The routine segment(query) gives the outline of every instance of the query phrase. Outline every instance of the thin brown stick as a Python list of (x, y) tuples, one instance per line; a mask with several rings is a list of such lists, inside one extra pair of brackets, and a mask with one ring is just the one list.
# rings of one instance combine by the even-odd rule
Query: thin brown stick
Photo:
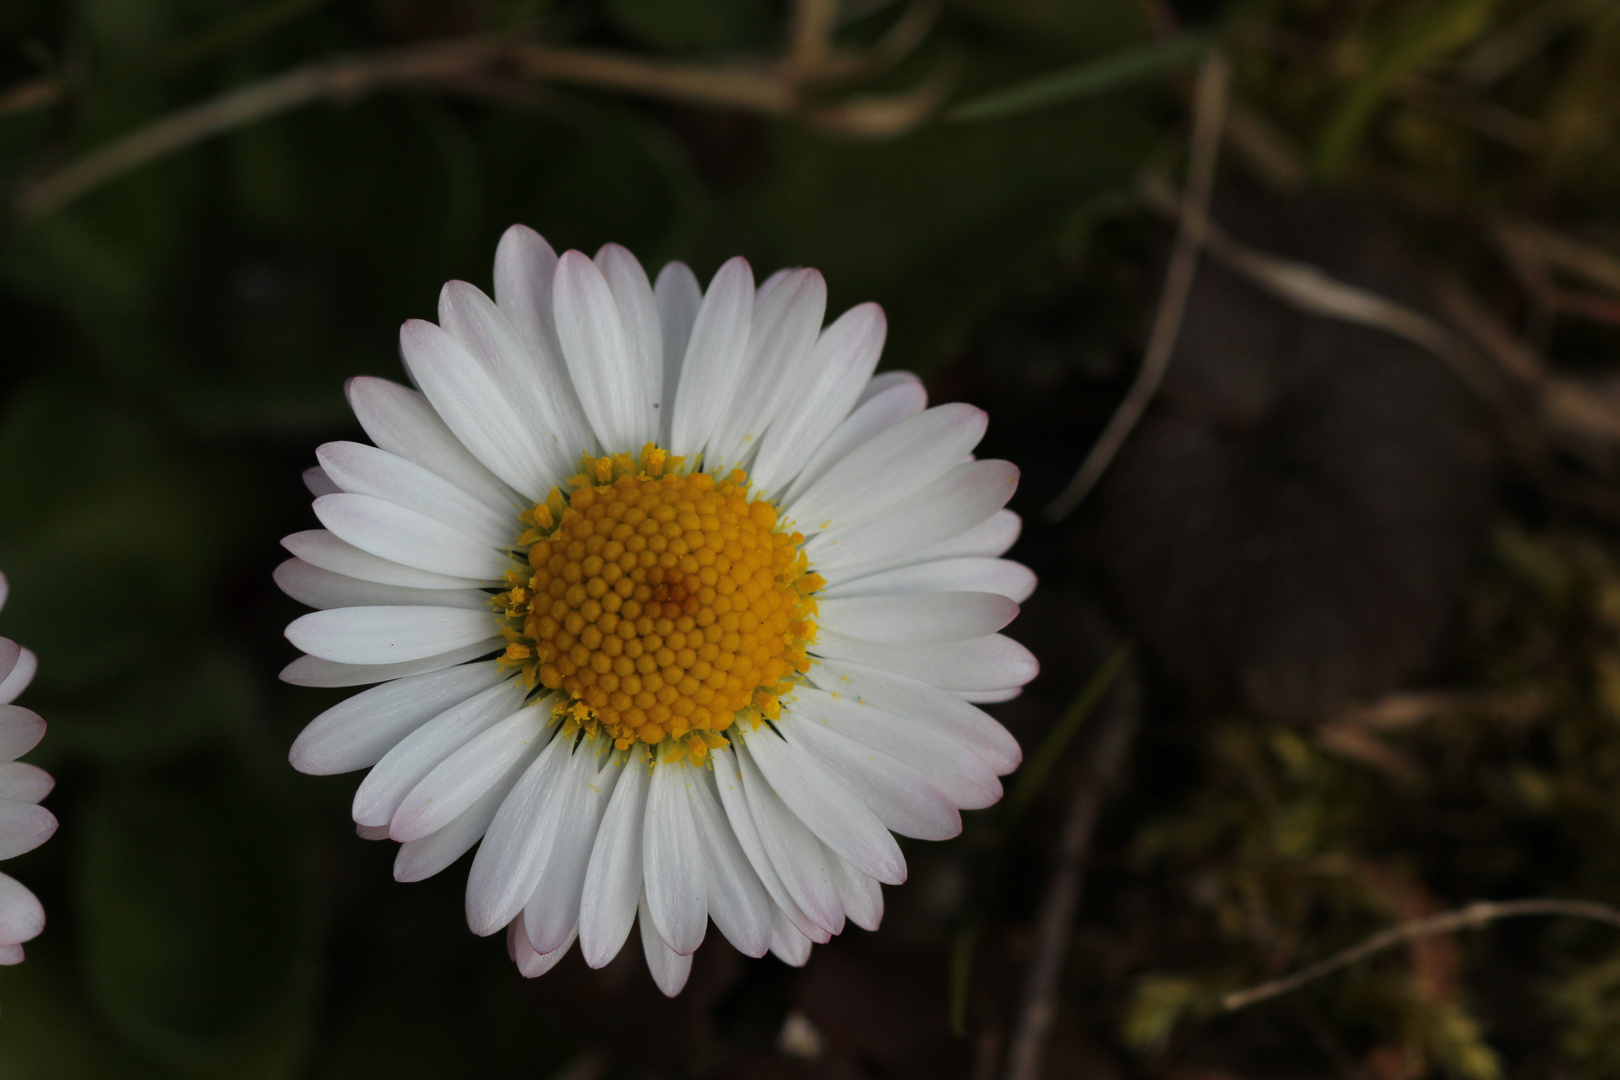
[[(1544, 442), (1512, 397), (1499, 372), (1457, 333), (1425, 314), (1372, 291), (1335, 278), (1318, 267), (1255, 249), (1236, 241), (1214, 222), (1207, 222), (1204, 240), (1206, 252), (1212, 257), (1260, 287), (1307, 313), (1372, 327), (1404, 339), (1428, 351), (1446, 363), (1480, 401), (1494, 412), (1504, 439), (1527, 468), (1541, 471), (1546, 459)], [(1148, 205), (1168, 217), (1176, 201), (1163, 181), (1150, 177), (1142, 187)]]
[(42, 76), (14, 86), (0, 93), (0, 117), (46, 108), (61, 98), (65, 85), (62, 79), (54, 76)]
[(1056, 1016), (1057, 992), (1068, 954), (1074, 916), (1082, 894), (1086, 859), (1102, 804), (1120, 783), (1141, 710), (1131, 686), (1117, 684), (1110, 690), (1085, 748), (1085, 765), (1077, 783), (1061, 835), (1051, 875), (1042, 898), (1019, 1016), (1008, 1050), (1003, 1080), (1035, 1080), (1041, 1073), (1047, 1039)]
[(796, 73), (807, 76), (819, 71), (824, 67), (832, 50), (832, 38), (839, 21), (839, 0), (793, 0), (790, 23), (787, 63)]
[(537, 79), (631, 93), (651, 97), (738, 108), (774, 114), (786, 113), (796, 104), (797, 94), (794, 83), (775, 76), (768, 67), (742, 64), (698, 65), (657, 61), (599, 50), (573, 49), (519, 43), (509, 47), (508, 55), (519, 72)]
[[(859, 51), (834, 46), (830, 47), (816, 70), (796, 73), (802, 84), (846, 83), (876, 75), (888, 70), (913, 53), (924, 40), (937, 21), (943, 0), (912, 0), (899, 19), (876, 41)], [(847, 17), (847, 10), (840, 16)]]
[(893, 135), (925, 120), (944, 98), (943, 69), (917, 89), (891, 97), (854, 99), (812, 107), (803, 104), (800, 83), (804, 75), (791, 64), (685, 64), (588, 49), (562, 48), (492, 37), (477, 37), (339, 58), (299, 67), (162, 118), (24, 187), (16, 197), (16, 209), (24, 216), (39, 216), (59, 209), (107, 181), (182, 148), (282, 112), (320, 100), (347, 101), (388, 86), (413, 85), (448, 90), (487, 88), (489, 78), (513, 77), (596, 88), (649, 97), (777, 115), (798, 113), (808, 122), (849, 134), (871, 136)]
[(1228, 143), (1263, 182), (1276, 191), (1293, 194), (1304, 190), (1309, 180), (1309, 169), (1301, 153), (1273, 123), (1253, 108), (1239, 100), (1234, 100), (1229, 104), (1224, 135)]
[(1573, 273), (1620, 296), (1620, 258), (1601, 248), (1530, 222), (1503, 222), (1494, 229), (1496, 240), (1509, 254), (1534, 263), (1544, 273), (1547, 266)]
[(1048, 520), (1060, 520), (1073, 511), (1099, 481), (1155, 396), (1168, 367), (1179, 334), (1208, 223), (1208, 213), (1225, 116), (1230, 72), (1226, 59), (1216, 50), (1205, 60), (1198, 77), (1194, 101), (1194, 123), (1189, 156), (1188, 183), (1181, 204), (1178, 229), (1146, 350), (1136, 379), (1069, 484), (1043, 511)]
[(156, 121), (23, 188), (17, 198), (17, 210), (25, 216), (46, 214), (62, 207), (107, 180), (186, 146), (276, 113), (322, 98), (351, 99), (384, 84), (443, 78), (469, 73), (488, 61), (497, 43), (476, 39), (394, 51), (363, 57), (344, 58), (305, 66), (237, 90)]
[(1524, 899), (1511, 901), (1477, 901), (1457, 910), (1406, 921), (1370, 937), (1361, 943), (1290, 975), (1226, 995), (1221, 1002), (1225, 1011), (1231, 1012), (1293, 991), (1369, 956), (1396, 946), (1430, 937), (1483, 926), (1505, 918), (1536, 916), (1560, 916), (1589, 919), (1620, 928), (1620, 908), (1591, 901), (1559, 899)]

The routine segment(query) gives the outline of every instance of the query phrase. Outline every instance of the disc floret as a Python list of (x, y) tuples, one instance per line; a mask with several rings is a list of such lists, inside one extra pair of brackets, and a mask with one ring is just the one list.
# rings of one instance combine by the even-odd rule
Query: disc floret
[(621, 751), (640, 741), (661, 748), (661, 759), (705, 758), (710, 749), (726, 745), (725, 732), (739, 721), (754, 726), (780, 716), (780, 700), (810, 667), (806, 647), (815, 640), (815, 593), (825, 582), (808, 567), (801, 534), (780, 529), (775, 505), (750, 493), (747, 475), (740, 468), (720, 477), (684, 469), (685, 461), (649, 443), (637, 456), (583, 457), (581, 473), (522, 515), (525, 528), (514, 547), (528, 566), (508, 573), (507, 589), (493, 598), (508, 645), (501, 662), (519, 667), (526, 684), (563, 692), (554, 713), (567, 728), (604, 732)]

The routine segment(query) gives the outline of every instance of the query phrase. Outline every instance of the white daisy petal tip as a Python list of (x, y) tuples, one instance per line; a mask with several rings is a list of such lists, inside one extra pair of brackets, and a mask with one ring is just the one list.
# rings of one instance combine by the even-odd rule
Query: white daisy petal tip
[[(56, 816), (39, 804), (51, 791), (55, 783), (48, 773), (34, 765), (16, 760), (36, 747), (48, 732), (45, 720), (30, 709), (10, 703), (28, 687), (38, 666), (35, 654), (10, 639), (0, 638), (0, 861), (32, 851), (50, 839), (60, 826)], [(45, 929), (46, 917), (42, 904), (28, 888), (10, 876), (0, 872), (0, 965), (12, 965), (24, 961), (23, 943), (36, 938)], [(9, 585), (0, 574), (0, 605), (4, 600)]]
[(0, 706), (0, 763), (13, 761), (32, 750), (43, 739), (48, 725), (38, 714), (24, 707), (8, 704)]
[[(711, 923), (740, 952), (800, 964), (848, 923), (875, 930), (883, 915), (882, 886), (905, 882), (908, 865), (895, 838), (946, 840), (962, 831), (962, 812), (994, 804), (1022, 753), (1009, 733), (973, 702), (1004, 701), (1038, 673), (1032, 654), (1002, 633), (1036, 585), (1030, 571), (1004, 557), (1020, 522), (1005, 506), (1018, 482), (1014, 465), (971, 458), (989, 418), (967, 403), (929, 407), (921, 381), (906, 372), (874, 376), (888, 327), (881, 307), (863, 303), (824, 325), (827, 284), (816, 269), (784, 269), (757, 283), (746, 259), (727, 260), (704, 288), (684, 264), (665, 265), (655, 279), (619, 244), (560, 255), (533, 230), (513, 225), (497, 245), (493, 294), (459, 280), (441, 289), (436, 323), (413, 319), (400, 328), (400, 350), (418, 390), (373, 377), (350, 379), (345, 392), (371, 443), (327, 443), (306, 478), (322, 528), (287, 536), (277, 584), (315, 611), (291, 621), (285, 634), (304, 653), (281, 676), (297, 686), (366, 687), (314, 719), (288, 752), (293, 768), (315, 775), (366, 769), (352, 812), (360, 837), (399, 841), (395, 878), (421, 881), (476, 848), (466, 886), (468, 928), (480, 936), (505, 931), (509, 956), (526, 978), (546, 973), (578, 942), (587, 966), (605, 967), (638, 931), (648, 972), (665, 995), (680, 994)], [(33, 774), (0, 766), (0, 840), (28, 841)]]

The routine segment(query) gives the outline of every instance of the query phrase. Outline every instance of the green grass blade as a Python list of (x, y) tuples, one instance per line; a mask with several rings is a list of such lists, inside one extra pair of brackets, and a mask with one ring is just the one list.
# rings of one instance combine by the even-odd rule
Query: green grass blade
[(950, 121), (981, 121), (999, 119), (1107, 92), (1156, 75), (1195, 60), (1210, 48), (1212, 42), (1203, 35), (1181, 35), (1164, 40), (1121, 50), (1100, 58), (1036, 77), (971, 99), (947, 111), (944, 118)]
[(1002, 820), (1006, 830), (1010, 833), (1028, 810), (1063, 753), (1127, 662), (1134, 648), (1134, 643), (1127, 641), (1116, 649), (1101, 666), (1049, 732), (1036, 752), (1025, 764), (1011, 793), (1006, 802)]

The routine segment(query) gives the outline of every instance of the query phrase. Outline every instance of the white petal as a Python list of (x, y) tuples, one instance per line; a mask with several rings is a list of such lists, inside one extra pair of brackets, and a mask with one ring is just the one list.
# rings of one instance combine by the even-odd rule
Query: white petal
[(600, 448), (570, 376), (557, 333), (553, 300), (557, 257), (548, 243), (531, 229), (513, 225), (502, 238), (497, 251), (495, 271), (495, 300), (531, 354), (537, 369), (536, 385), (548, 394), (557, 418), (557, 434), (564, 447), (574, 447), (573, 465), (582, 451), (596, 452)]
[(477, 802), (512, 769), (513, 764), (529, 755), (531, 748), (545, 739), (550, 720), (549, 700), (521, 709), (472, 738), (431, 769), (405, 796), (389, 820), (391, 839), (402, 842), (421, 839), (445, 827)]
[(826, 286), (821, 274), (813, 269), (784, 273), (771, 289), (761, 288), (752, 320), (748, 349), (737, 390), (705, 448), (705, 467), (712, 471), (740, 464), (758, 447), (765, 431), (786, 402), (799, 396), (816, 373), (808, 362), (825, 314)]
[(610, 452), (633, 452), (658, 436), (657, 406), (661, 393), (661, 372), (646, 371), (643, 355), (634, 353), (610, 286), (596, 265), (579, 251), (569, 251), (559, 261), (553, 287), (553, 305), (564, 358), (585, 414), (601, 445)]
[(0, 637), (0, 685), (3, 685), (17, 665), (21, 658), (23, 650), (20, 645), (11, 639)]
[(0, 945), (13, 945), (33, 939), (43, 931), (45, 924), (45, 914), (41, 904), (31, 891), (8, 875), (0, 874)]
[(289, 642), (310, 655), (340, 663), (358, 665), (383, 665), (419, 660), (474, 645), (490, 639), (495, 623), (491, 612), (447, 607), (386, 606), (341, 608), (312, 612), (293, 621), (285, 630)]
[(752, 319), (754, 287), (751, 269), (745, 259), (737, 256), (724, 264), (712, 279), (697, 314), (681, 368), (672, 421), (670, 449), (673, 454), (691, 456), (701, 451), (724, 417), (734, 395), (746, 356)]
[(815, 595), (823, 609), (828, 600), (850, 597), (877, 596), (900, 593), (969, 591), (995, 593), (1020, 604), (1031, 595), (1036, 585), (1035, 574), (1020, 563), (1004, 559), (980, 557), (959, 557), (912, 564), (829, 585)]
[(417, 606), (458, 607), (489, 612), (490, 594), (476, 589), (422, 589), (376, 583), (331, 572), (296, 558), (287, 560), (278, 566), (273, 576), (278, 586), (290, 597), (308, 606), (319, 609), (356, 606)]
[[(498, 244), (494, 268), (495, 300), (525, 343), (538, 354), (548, 354), (560, 363), (560, 348), (557, 341), (552, 302), (557, 257), (549, 242), (527, 226), (515, 225), (506, 230)], [(557, 374), (567, 374), (559, 368)]]
[(755, 297), (756, 308), (784, 281), (791, 275), (802, 268), (796, 267), (784, 267), (773, 272), (757, 286)]
[(992, 717), (949, 692), (908, 677), (849, 662), (825, 659), (811, 666), (810, 681), (831, 694), (928, 726), (972, 749), (998, 776), (1010, 773), (1022, 761), (1021, 747), (1008, 731)]
[(637, 743), (618, 770), (618, 777), (594, 843), (583, 884), (579, 927), (582, 955), (589, 967), (600, 968), (612, 960), (621, 949), (634, 922), (642, 882), (642, 835), (650, 768), (644, 745)]
[(560, 797), (563, 775), (569, 763), (568, 740), (554, 737), (521, 777), (501, 805), (487, 831), (469, 873), (466, 897), (466, 913), (470, 930), (482, 937), (499, 931), (519, 915), (536, 886), (556, 837), (536, 827), (553, 799)]
[(663, 347), (659, 445), (667, 447), (670, 443), (675, 399), (681, 371), (691, 333), (702, 299), (702, 291), (696, 277), (686, 264), (672, 261), (660, 271), (654, 289), (660, 324)]
[(26, 753), (39, 743), (46, 731), (46, 722), (30, 709), (8, 704), (0, 707), (0, 762), (12, 761)]
[(829, 529), (811, 538), (803, 548), (813, 566), (826, 577), (842, 579), (915, 560), (917, 550), (939, 543), (982, 523), (1009, 500), (1017, 487), (1018, 468), (1005, 461), (979, 461), (957, 465), (929, 486), (866, 520)]
[(660, 937), (677, 953), (690, 954), (700, 945), (706, 932), (708, 904), (702, 851), (695, 826), (688, 787), (698, 779), (698, 769), (683, 762), (659, 763), (653, 768), (644, 820), (643, 845), (643, 887), (651, 917)]
[(39, 803), (54, 788), (54, 780), (45, 770), (30, 764), (12, 761), (0, 765), (0, 798), (29, 803)]
[(793, 697), (790, 705), (793, 722), (808, 725), (823, 724), (837, 733), (908, 764), (939, 789), (959, 808), (978, 809), (992, 804), (1000, 799), (1003, 789), (989, 765), (971, 749), (931, 725), (809, 688), (800, 688)]
[(762, 846), (786, 892), (810, 922), (829, 935), (841, 933), (845, 920), (842, 905), (825, 864), (821, 846), (812, 832), (785, 804), (766, 781), (752, 755), (734, 743), (731, 752), (742, 778), (742, 789)]
[(537, 952), (526, 935), (523, 918), (513, 919), (508, 928), (508, 947), (509, 955), (525, 978), (536, 978), (548, 972), (565, 956), (577, 935), (577, 929), (569, 931), (561, 945), (548, 952)]
[(9, 595), (9, 582), (3, 573), (0, 573), (0, 608), (3, 608), (6, 601)]
[(573, 748), (571, 767), (565, 777), (566, 795), (558, 801), (556, 816), (543, 820), (541, 826), (556, 833), (552, 850), (522, 916), (527, 935), (538, 952), (549, 952), (577, 936), (586, 870), (606, 802), (607, 787), (615, 777), (613, 770), (602, 776), (599, 772), (600, 748), (588, 740), (582, 740)]
[(823, 628), (811, 649), (812, 655), (858, 662), (913, 678), (947, 690), (995, 690), (1023, 686), (1038, 674), (1039, 664), (1024, 646), (997, 633), (970, 640), (916, 645), (885, 645), (857, 640)]
[(906, 876), (905, 862), (896, 842), (875, 815), (813, 757), (767, 729), (746, 740), (745, 748), (777, 795), (812, 832), (833, 851), (876, 879), (889, 884), (902, 884)]
[(839, 777), (890, 831), (912, 838), (939, 841), (959, 835), (962, 825), (957, 808), (950, 797), (920, 771), (896, 757), (856, 741), (811, 718), (794, 715), (781, 723), (782, 734), (820, 760), (830, 772)]
[(408, 320), (400, 330), (400, 347), (411, 371), (433, 408), (461, 443), (494, 475), (531, 501), (541, 501), (556, 481), (543, 447), (490, 372), (443, 328), (421, 320)]
[(711, 755), (712, 773), (727, 823), (749, 862), (768, 894), (773, 905), (800, 933), (820, 942), (830, 940), (831, 932), (812, 921), (791, 897), (775, 869), (765, 848), (746, 797), (737, 756), (730, 749), (722, 748)]
[(958, 691), (950, 691), (966, 701), (972, 703), (990, 704), (1001, 703), (1013, 700), (1022, 694), (1024, 687), (1014, 687), (997, 690)]
[(838, 524), (862, 520), (939, 479), (978, 444), (987, 426), (987, 415), (981, 410), (965, 404), (948, 404), (913, 415), (874, 435), (837, 460), (799, 494), (791, 494), (784, 504), (785, 511), (807, 535)]
[(802, 933), (780, 908), (773, 912), (772, 935), (770, 951), (785, 964), (795, 967), (802, 967), (808, 961), (813, 941)]
[(25, 958), (25, 951), (21, 945), (0, 945), (0, 966), (11, 966), (22, 963)]
[(1001, 595), (984, 592), (914, 592), (818, 601), (818, 625), (822, 631), (830, 630), (848, 637), (883, 644), (917, 644), (967, 640), (991, 634), (1010, 623), (1019, 611), (1017, 604)]
[(343, 490), (340, 486), (336, 484), (326, 472), (319, 467), (312, 467), (305, 470), (302, 475), (303, 480), (308, 491), (315, 497), (337, 493)]
[(915, 552), (902, 565), (961, 557), (989, 557), (1000, 556), (1013, 546), (1021, 533), (1022, 521), (1017, 513), (1003, 508), (980, 524), (964, 532)]
[(772, 902), (730, 827), (713, 786), (712, 770), (700, 770), (690, 787), (694, 820), (705, 859), (709, 915), (730, 943), (746, 956), (761, 957), (768, 951), (770, 939), (770, 913)]
[(640, 262), (625, 247), (610, 243), (599, 249), (594, 261), (610, 288), (630, 346), (637, 379), (648, 387), (656, 413), (655, 423), (661, 422), (665, 355), (660, 314), (652, 288)]
[(32, 850), (50, 838), (58, 827), (57, 820), (49, 810), (29, 802), (0, 798), (0, 860), (8, 859)]
[(387, 826), (370, 826), (356, 823), (355, 828), (356, 834), (360, 839), (373, 842), (389, 839)]
[(326, 530), (311, 530), (290, 535), (283, 539), (282, 544), (289, 552), (310, 564), (333, 573), (366, 581), (409, 588), (440, 589), (475, 588), (485, 583), (481, 579), (451, 576), (431, 572), (384, 559), (355, 547)]
[[(374, 826), (388, 825), (405, 798), (416, 785), (454, 752), (522, 707), (524, 689), (518, 680), (506, 680), (443, 711), (405, 736), (380, 759), (358, 786), (352, 805), (352, 817), (358, 824)], [(543, 703), (528, 707), (535, 710), (546, 707)]]
[(886, 319), (877, 304), (862, 304), (848, 311), (821, 332), (807, 364), (812, 376), (795, 397), (786, 401), (764, 436), (752, 470), (753, 479), (764, 491), (777, 492), (793, 480), (812, 454), (850, 412), (877, 363), (886, 333)]
[(505, 547), (520, 530), (515, 514), (509, 508), (500, 513), (435, 473), (403, 457), (361, 443), (335, 442), (322, 445), (316, 452), (323, 469), (344, 492), (374, 496), (432, 517), (496, 548)]
[(297, 737), (288, 755), (294, 769), (309, 775), (333, 775), (372, 766), (404, 736), (443, 711), (512, 676), (512, 672), (493, 662), (466, 664), (389, 682), (347, 698), (314, 718)]
[(895, 386), (907, 383), (921, 384), (920, 378), (910, 371), (895, 370), (875, 375), (866, 383), (853, 407), (858, 408), (879, 394)]
[(314, 656), (303, 656), (286, 666), (279, 675), (280, 680), (299, 686), (333, 688), (372, 684), (441, 670), (485, 657), (501, 648), (499, 636), (466, 647), (411, 662), (370, 665), (337, 663)]
[(920, 382), (905, 382), (891, 388), (854, 410), (810, 453), (785, 493), (784, 502), (790, 504), (827, 473), (832, 466), (875, 437), (901, 423), (922, 413), (926, 405), (927, 395)]
[(452, 864), (475, 845), (484, 835), (500, 807), (518, 780), (544, 748), (538, 742), (530, 745), (525, 754), (512, 765), (505, 776), (488, 790), (482, 797), (453, 821), (427, 837), (400, 844), (393, 870), (396, 882), (413, 882), (431, 877)]
[(317, 498), (312, 505), (317, 517), (335, 536), (380, 558), (436, 573), (491, 583), (497, 582), (512, 563), (510, 556), (486, 540), (471, 535), (455, 526), (373, 496), (344, 493)]
[(828, 849), (826, 855), (831, 876), (843, 902), (848, 919), (867, 931), (876, 931), (881, 923), (884, 907), (880, 884), (874, 879), (862, 873)]
[(526, 501), (485, 467), (455, 436), (420, 392), (377, 377), (359, 377), (349, 380), (346, 390), (351, 407), (369, 438), (382, 449), (423, 466), (497, 512), (521, 507)]
[(581, 453), (591, 442), (574, 394), (566, 382), (556, 381), (561, 372), (557, 364), (538, 354), (489, 297), (467, 282), (451, 281), (442, 288), (439, 306), (440, 325), (481, 363), (526, 428), (525, 438), (535, 446), (552, 475), (565, 476), (572, 472)]
[(0, 705), (10, 704), (29, 686), (37, 670), (37, 656), (30, 650), (25, 647), (20, 649), (16, 663), (0, 683)]
[(671, 949), (661, 938), (653, 925), (644, 893), (639, 906), (640, 934), (649, 971), (655, 983), (666, 996), (672, 998), (680, 993), (689, 977), (692, 961), (691, 954), (680, 954)]

